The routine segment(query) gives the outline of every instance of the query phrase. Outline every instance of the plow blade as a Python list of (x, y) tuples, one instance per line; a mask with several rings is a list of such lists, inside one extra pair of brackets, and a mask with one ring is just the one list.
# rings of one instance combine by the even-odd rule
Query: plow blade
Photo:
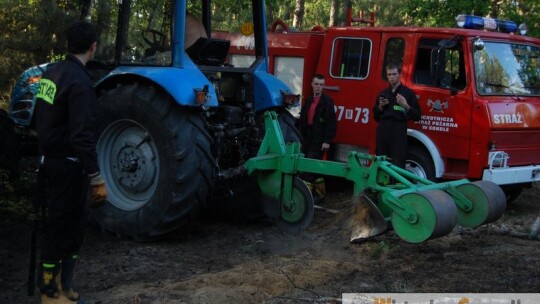
[(382, 214), (368, 196), (363, 194), (360, 196), (354, 196), (352, 213), (349, 219), (348, 225), (351, 230), (350, 241), (352, 243), (357, 243), (365, 240), (368, 238), (381, 234), (387, 230), (387, 224)]

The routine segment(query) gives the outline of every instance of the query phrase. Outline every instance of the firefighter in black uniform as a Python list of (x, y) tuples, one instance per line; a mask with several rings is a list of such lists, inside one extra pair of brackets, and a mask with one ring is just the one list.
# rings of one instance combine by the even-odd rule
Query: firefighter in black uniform
[(373, 110), (374, 118), (379, 124), (376, 131), (376, 155), (387, 155), (393, 164), (401, 168), (405, 168), (407, 152), (407, 121), (412, 120), (417, 121), (421, 119), (421, 111), (415, 93), (410, 89), (402, 84), (400, 80), (401, 76), (401, 67), (390, 63), (386, 68), (387, 79), (389, 83), (389, 87), (381, 91), (377, 97)]
[[(336, 134), (337, 126), (334, 104), (333, 100), (328, 96), (323, 93), (325, 80), (323, 75), (315, 74), (312, 80), (312, 84), (313, 95), (307, 98), (304, 103), (301, 110), (299, 124), (299, 128), (303, 137), (303, 152), (307, 158), (322, 159), (324, 154), (330, 147), (332, 141)], [(301, 176), (311, 189), (316, 203), (325, 197), (325, 190), (324, 179), (315, 175), (306, 173)]]
[(41, 260), (38, 281), (41, 294), (41, 303), (78, 303), (79, 294), (72, 289), (73, 270), (84, 235), (87, 197), (90, 188), (90, 207), (100, 207), (107, 198), (107, 190), (98, 168), (95, 137), (93, 126), (96, 115), (96, 96), (92, 80), (85, 67), (86, 63), (93, 58), (96, 48), (97, 35), (93, 25), (83, 21), (77, 21), (69, 27), (67, 33), (68, 53), (65, 60), (50, 65), (42, 76), (37, 96), (36, 115), (39, 149), (41, 157), (40, 173), (47, 185), (47, 212), (43, 240), (41, 246)]

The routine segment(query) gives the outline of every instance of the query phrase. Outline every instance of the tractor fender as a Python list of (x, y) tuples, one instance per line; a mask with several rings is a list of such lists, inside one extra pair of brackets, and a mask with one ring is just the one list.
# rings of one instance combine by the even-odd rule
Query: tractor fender
[(167, 67), (137, 67), (123, 66), (117, 68), (109, 73), (108, 75), (97, 82), (96, 87), (97, 92), (116, 86), (117, 83), (127, 82), (133, 82), (137, 80), (146, 80), (152, 82), (161, 87), (171, 96), (177, 104), (184, 106), (201, 106), (196, 103), (195, 90), (202, 90), (206, 85), (208, 90), (207, 99), (205, 106), (210, 107), (218, 107), (218, 99), (211, 83), (202, 73), (199, 69), (187, 67), (183, 68)]
[(407, 133), (408, 137), (413, 138), (423, 146), (427, 150), (433, 161), (435, 172), (435, 177), (440, 178), (445, 170), (444, 163), (439, 151), (437, 147), (430, 138), (423, 133), (417, 130), (411, 129), (407, 129)]
[(268, 73), (264, 64), (260, 64), (254, 72), (254, 94), (255, 108), (257, 111), (266, 110), (272, 108), (284, 106), (284, 98), (283, 93), (291, 93), (290, 88), (281, 80), (275, 76)]

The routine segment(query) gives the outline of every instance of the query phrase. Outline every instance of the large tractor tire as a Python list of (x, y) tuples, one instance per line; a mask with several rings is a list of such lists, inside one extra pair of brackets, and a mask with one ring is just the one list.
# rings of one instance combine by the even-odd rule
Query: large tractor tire
[(10, 179), (17, 177), (19, 173), (19, 167), (21, 156), (21, 146), (18, 138), (15, 132), (15, 124), (8, 115), (6, 111), (0, 109), (0, 170), (5, 170), (8, 174)]
[(106, 231), (143, 241), (159, 238), (182, 228), (192, 214), (196, 213), (205, 202), (213, 186), (213, 172), (215, 161), (210, 151), (212, 140), (204, 126), (204, 121), (197, 110), (176, 105), (164, 91), (149, 85), (137, 84), (119, 86), (103, 94), (98, 101), (98, 118), (97, 131), (99, 135), (97, 147), (100, 169), (109, 191), (108, 204), (92, 212), (93, 219)]

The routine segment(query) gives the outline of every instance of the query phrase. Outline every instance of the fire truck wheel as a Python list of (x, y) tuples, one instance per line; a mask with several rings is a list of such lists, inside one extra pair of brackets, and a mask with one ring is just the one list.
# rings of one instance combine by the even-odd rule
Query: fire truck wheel
[(13, 121), (9, 117), (6, 111), (0, 109), (0, 170), (5, 171), (10, 179), (16, 178), (19, 172), (20, 154), (20, 143), (15, 133), (15, 125)]
[(518, 184), (516, 185), (506, 185), (502, 186), (502, 188), (506, 196), (507, 203), (511, 203), (515, 201), (525, 188), (530, 188), (532, 184)]
[(427, 180), (435, 181), (435, 170), (433, 162), (428, 152), (424, 149), (420, 147), (416, 146), (412, 146), (409, 150), (406, 163), (406, 170), (407, 170), (422, 178), (429, 179)]
[(141, 241), (156, 239), (183, 227), (205, 201), (213, 186), (212, 172), (215, 161), (211, 153), (211, 138), (205, 128), (203, 119), (196, 110), (177, 106), (164, 91), (149, 85), (130, 84), (119, 86), (103, 94), (98, 101), (98, 121), (96, 129), (99, 135), (97, 148), (100, 170), (108, 188), (108, 203), (99, 209), (91, 210), (92, 218), (101, 226), (102, 230), (131, 237)]

